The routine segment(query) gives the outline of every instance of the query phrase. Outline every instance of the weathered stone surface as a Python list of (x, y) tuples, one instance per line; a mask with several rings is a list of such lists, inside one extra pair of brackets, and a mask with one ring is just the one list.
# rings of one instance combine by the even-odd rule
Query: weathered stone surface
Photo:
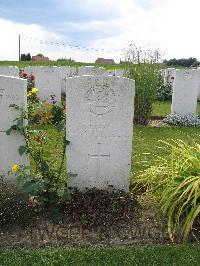
[(132, 135), (133, 126), (132, 124), (134, 113), (134, 101), (135, 85), (134, 81), (129, 79), (110, 76), (82, 76), (67, 79), (66, 83), (67, 93), (67, 99), (66, 101), (68, 113), (67, 118), (67, 139), (71, 142), (67, 149), (67, 171), (78, 175), (70, 178), (68, 185), (83, 190), (87, 187), (91, 188), (95, 187), (99, 189), (107, 189), (111, 188), (128, 191), (129, 187), (129, 174), (131, 165)]
[(108, 75), (107, 71), (103, 67), (87, 66), (83, 66), (79, 67), (78, 71), (78, 75), (80, 76), (85, 75)]
[(124, 77), (125, 73), (125, 70), (123, 69), (115, 69), (115, 76)]
[(44, 101), (49, 103), (52, 104), (56, 104), (60, 103), (58, 101), (58, 96), (55, 92), (55, 89), (53, 88), (41, 88), (43, 89), (39, 89), (39, 91), (37, 95), (37, 96), (40, 101)]
[(18, 78), (5, 76), (0, 76), (0, 112), (1, 116), (0, 125), (0, 176), (3, 176), (7, 180), (12, 180), (14, 177), (10, 171), (13, 164), (26, 165), (28, 164), (28, 158), (26, 155), (20, 156), (18, 152), (19, 147), (24, 144), (24, 139), (19, 133), (12, 131), (11, 135), (9, 136), (6, 135), (6, 130), (10, 128), (16, 122), (12, 122), (20, 115), (19, 111), (15, 110), (14, 108), (10, 107), (9, 108), (10, 104), (15, 104), (26, 109), (27, 99), (26, 95), (27, 91), (27, 84), (26, 80)]
[(107, 70), (107, 75), (115, 76), (115, 69), (111, 69), (113, 70)]
[(60, 73), (61, 83), (61, 91), (62, 93), (66, 93), (66, 86), (65, 82), (66, 78), (73, 77), (78, 75), (78, 71), (77, 69), (73, 67), (64, 66), (62, 67), (58, 67), (59, 75)]
[(19, 68), (14, 66), (0, 66), (0, 75), (3, 75), (15, 77), (19, 77)]
[(197, 105), (197, 101), (200, 89), (200, 71), (195, 69), (190, 69), (188, 70), (176, 70), (175, 73), (175, 77), (173, 85), (172, 104), (171, 108), (171, 112), (174, 113), (183, 115), (192, 114), (196, 114)]

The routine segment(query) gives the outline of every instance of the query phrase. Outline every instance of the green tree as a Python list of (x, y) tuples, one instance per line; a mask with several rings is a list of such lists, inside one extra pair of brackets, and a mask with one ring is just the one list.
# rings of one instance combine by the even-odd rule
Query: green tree
[(29, 52), (26, 57), (26, 60), (29, 61), (31, 60), (31, 56)]
[(26, 54), (21, 54), (21, 61), (27, 61), (27, 57)]
[(198, 66), (200, 63), (197, 59), (198, 58), (189, 57), (191, 58), (184, 58), (178, 59), (174, 58), (167, 61), (168, 60), (164, 60), (163, 63), (164, 63), (168, 66), (180, 66), (185, 67)]

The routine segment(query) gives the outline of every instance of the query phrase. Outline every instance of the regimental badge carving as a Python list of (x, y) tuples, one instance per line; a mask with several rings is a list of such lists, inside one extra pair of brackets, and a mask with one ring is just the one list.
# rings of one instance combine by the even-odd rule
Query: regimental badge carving
[(188, 71), (184, 73), (184, 80), (188, 80), (192, 78), (192, 74)]
[(90, 112), (97, 115), (104, 115), (110, 112), (114, 109), (116, 101), (116, 96), (114, 90), (109, 87), (109, 86), (105, 84), (103, 85), (95, 86), (89, 89), (86, 94), (86, 98), (88, 105), (89, 103)]

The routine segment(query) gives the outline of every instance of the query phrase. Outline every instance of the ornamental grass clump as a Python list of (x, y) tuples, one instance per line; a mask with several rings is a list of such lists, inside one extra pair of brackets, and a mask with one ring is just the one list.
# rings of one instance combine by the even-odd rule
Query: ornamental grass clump
[(150, 193), (156, 200), (159, 203), (164, 214), (167, 218), (168, 231), (171, 239), (174, 240), (178, 232), (180, 233), (181, 237), (184, 241), (188, 238), (193, 227), (196, 226), (200, 226), (200, 152), (200, 144), (198, 143), (189, 144), (180, 140), (176, 140), (171, 143), (165, 143), (168, 149), (170, 149), (170, 154), (165, 157), (158, 157), (155, 162), (155, 164), (138, 175), (135, 181), (137, 189), (139, 187), (145, 189), (145, 193)]

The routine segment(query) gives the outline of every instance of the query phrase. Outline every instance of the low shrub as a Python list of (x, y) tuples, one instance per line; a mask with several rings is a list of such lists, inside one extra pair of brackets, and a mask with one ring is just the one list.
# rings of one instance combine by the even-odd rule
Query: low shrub
[(200, 126), (200, 120), (197, 115), (192, 114), (184, 115), (182, 115), (173, 113), (168, 115), (167, 115), (165, 119), (163, 121), (169, 124), (179, 126)]
[(52, 120), (51, 120), (53, 124), (58, 124), (62, 122), (65, 118), (65, 107), (62, 105), (53, 105), (51, 109), (51, 113), (53, 117), (52, 116)]
[(29, 109), (29, 114), (28, 112), (29, 119), (29, 123), (43, 125), (51, 124), (56, 125), (64, 121), (66, 116), (65, 113), (65, 108), (62, 104), (58, 105), (54, 105), (45, 101), (43, 102), (33, 103)]

